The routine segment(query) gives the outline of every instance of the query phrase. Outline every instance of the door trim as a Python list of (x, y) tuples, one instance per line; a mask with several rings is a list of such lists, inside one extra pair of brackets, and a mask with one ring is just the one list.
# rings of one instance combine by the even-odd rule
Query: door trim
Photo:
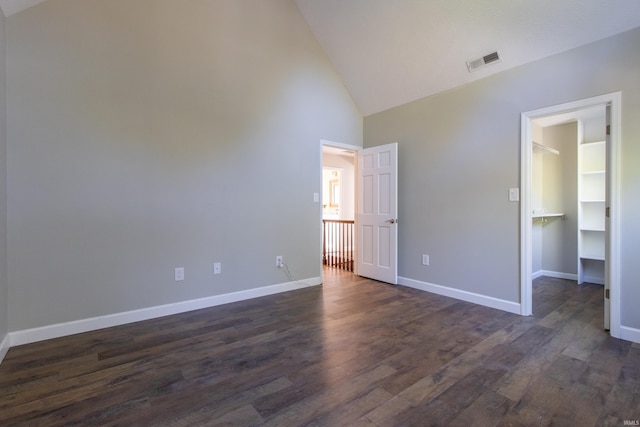
[(532, 315), (532, 205), (531, 201), (532, 181), (532, 130), (531, 121), (537, 118), (580, 110), (587, 108), (598, 106), (610, 105), (611, 109), (610, 161), (611, 169), (607, 171), (609, 176), (610, 206), (610, 228), (609, 232), (610, 256), (606, 261), (609, 265), (609, 274), (608, 281), (610, 285), (611, 328), (610, 333), (612, 337), (620, 338), (620, 240), (620, 184), (621, 162), (620, 152), (621, 118), (621, 92), (615, 92), (607, 94), (521, 113), (521, 197), (520, 212), (521, 222), (520, 233), (521, 249), (520, 271), (521, 315)]

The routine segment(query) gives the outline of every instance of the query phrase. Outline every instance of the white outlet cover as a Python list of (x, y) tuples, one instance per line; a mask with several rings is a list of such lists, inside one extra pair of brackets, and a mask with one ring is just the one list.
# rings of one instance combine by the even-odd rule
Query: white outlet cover
[(183, 281), (185, 276), (184, 269), (185, 268), (181, 267), (179, 268), (175, 268), (174, 275), (175, 280), (176, 282), (181, 281)]
[(221, 274), (221, 263), (217, 262), (218, 263), (214, 263), (213, 268), (213, 274), (216, 275)]

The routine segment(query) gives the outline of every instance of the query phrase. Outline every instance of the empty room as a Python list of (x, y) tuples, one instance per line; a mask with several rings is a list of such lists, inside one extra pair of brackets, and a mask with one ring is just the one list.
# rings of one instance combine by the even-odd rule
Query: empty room
[(640, 423), (640, 223), (640, 1), (561, 0), (553, 2), (498, 0), (0, 0), (0, 426), (211, 426), (636, 425)]

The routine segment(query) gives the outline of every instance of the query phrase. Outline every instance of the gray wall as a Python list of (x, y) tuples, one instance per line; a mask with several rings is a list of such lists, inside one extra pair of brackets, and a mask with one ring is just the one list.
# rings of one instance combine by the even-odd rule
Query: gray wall
[(0, 12), (0, 343), (6, 337), (8, 330), (8, 292), (7, 269), (7, 199), (6, 195), (7, 185), (7, 175), (6, 171), (7, 165), (6, 152), (7, 148), (6, 115), (6, 50), (5, 19), (4, 15)]
[[(468, 85), (429, 97), (364, 118), (365, 147), (395, 141), (399, 141), (399, 274), (405, 277), (478, 293), (515, 302), (519, 301), (519, 205), (507, 201), (507, 188), (519, 186), (520, 138), (520, 116), (523, 112), (616, 91), (622, 91), (621, 272), (622, 325), (640, 329), (640, 311), (636, 307), (640, 297), (640, 264), (635, 259), (640, 251), (640, 177), (640, 119), (640, 78), (640, 28), (492, 76)], [(420, 266), (420, 256), (423, 252), (431, 255), (431, 266)]]
[(577, 147), (578, 141), (577, 122), (543, 128), (542, 144), (560, 151), (559, 155), (547, 153), (543, 155), (543, 200), (545, 212), (565, 213), (565, 218), (551, 221), (542, 227), (542, 251), (541, 266), (542, 270), (571, 274), (577, 274), (577, 231), (578, 227), (577, 214)]
[[(313, 192), (320, 192), (320, 139), (362, 146), (362, 117), (293, 2), (289, 0), (191, 0), (177, 3), (173, 0), (59, 0), (46, 2), (7, 19), (8, 63), (8, 205), (9, 329), (14, 331), (287, 282), (287, 277), (275, 268), (275, 255), (283, 255), (295, 280), (321, 276), (320, 204), (313, 201)], [(176, 285), (173, 268), (185, 266), (186, 280)], [(212, 276), (212, 263), (222, 262), (222, 275)]]

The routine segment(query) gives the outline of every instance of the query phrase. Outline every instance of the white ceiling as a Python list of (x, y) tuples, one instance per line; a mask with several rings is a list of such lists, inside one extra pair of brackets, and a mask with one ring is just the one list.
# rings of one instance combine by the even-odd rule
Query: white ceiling
[[(336, 68), (362, 114), (366, 116), (485, 77), (489, 75), (579, 46), (640, 26), (640, 0), (295, 0), (300, 10)], [(481, 57), (496, 50), (500, 52), (503, 61), (471, 73), (467, 70), (466, 61)]]
[[(362, 114), (366, 116), (485, 77), (492, 74), (533, 61), (640, 26), (640, 0), (295, 0), (304, 17), (336, 68)], [(471, 73), (467, 71), (466, 62), (498, 50), (503, 61)], [(46, 0), (0, 0), (0, 6), (6, 17), (15, 14)]]

